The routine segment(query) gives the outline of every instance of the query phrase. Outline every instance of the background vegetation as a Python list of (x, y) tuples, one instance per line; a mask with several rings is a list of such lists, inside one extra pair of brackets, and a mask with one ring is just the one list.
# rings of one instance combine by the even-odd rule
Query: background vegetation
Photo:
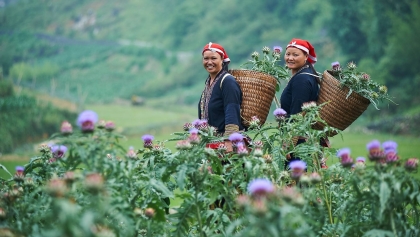
[[(119, 1), (105, 0), (73, 0), (69, 1), (51, 0), (1, 0), (0, 5), (0, 44), (1, 90), (11, 83), (20, 91), (36, 92), (35, 97), (28, 97), (22, 93), (3, 95), (0, 99), (2, 104), (14, 105), (28, 100), (25, 111), (1, 108), (0, 112), (2, 137), (14, 137), (13, 146), (10, 139), (0, 139), (0, 152), (5, 153), (29, 141), (42, 140), (44, 133), (50, 133), (46, 128), (29, 125), (35, 117), (55, 117), (46, 119), (55, 124), (55, 130), (63, 118), (74, 119), (76, 112), (99, 104), (104, 105), (113, 113), (132, 118), (132, 124), (122, 127), (123, 133), (132, 137), (151, 131), (168, 133), (175, 124), (180, 124), (196, 116), (195, 108), (206, 74), (201, 65), (200, 56), (201, 48), (210, 41), (217, 42), (225, 47), (232, 61), (231, 68), (238, 68), (249, 59), (252, 52), (260, 50), (263, 46), (286, 45), (294, 37), (307, 39), (315, 45), (318, 57), (317, 70), (322, 71), (329, 68), (332, 61), (340, 61), (343, 66), (349, 61), (353, 61), (374, 80), (387, 85), (397, 104), (389, 104), (385, 101), (379, 105), (380, 111), (370, 107), (359, 120), (360, 124), (387, 134), (409, 134), (416, 142), (420, 133), (418, 125), (420, 117), (420, 95), (416, 92), (420, 85), (420, 72), (414, 64), (420, 60), (417, 37), (420, 33), (420, 4), (414, 0), (394, 1), (390, 0), (354, 1), (335, 0), (267, 1), (235, 0), (228, 1), (134, 0)], [(66, 110), (54, 109), (45, 105), (40, 98), (47, 95), (53, 98), (50, 106), (57, 106), (57, 100), (70, 102), (71, 106), (61, 103)], [(130, 107), (131, 98), (141, 98), (146, 108), (141, 115)], [(130, 108), (124, 111), (116, 110), (126, 107)], [(20, 127), (15, 124), (27, 124)]]

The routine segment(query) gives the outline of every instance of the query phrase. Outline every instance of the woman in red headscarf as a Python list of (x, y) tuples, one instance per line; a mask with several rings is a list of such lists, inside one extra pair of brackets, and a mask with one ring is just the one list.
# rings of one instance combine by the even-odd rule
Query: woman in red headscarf
[[(318, 75), (313, 65), (315, 64), (317, 60), (315, 50), (311, 43), (305, 40), (293, 38), (287, 46), (284, 58), (286, 65), (292, 73), (292, 76), (282, 93), (280, 99), (281, 108), (285, 110), (289, 116), (295, 114), (302, 112), (302, 105), (306, 102), (317, 101), (318, 97), (319, 87), (317, 79), (314, 75)], [(294, 160), (299, 160), (299, 158), (292, 155), (290, 159), (286, 161), (285, 168), (287, 168), (290, 162)], [(305, 142), (305, 137), (299, 137), (297, 144)]]
[[(208, 124), (216, 128), (219, 135), (224, 136), (228, 136), (233, 133), (243, 130), (244, 128), (241, 122), (240, 112), (240, 108), (242, 101), (242, 92), (240, 86), (232, 75), (228, 74), (228, 65), (230, 60), (224, 48), (218, 44), (210, 42), (203, 47), (202, 54), (202, 62), (205, 69), (209, 74), (205, 83), (205, 87), (200, 99), (198, 111), (199, 118), (207, 120)], [(229, 150), (231, 150), (231, 145), (227, 141), (226, 144)]]

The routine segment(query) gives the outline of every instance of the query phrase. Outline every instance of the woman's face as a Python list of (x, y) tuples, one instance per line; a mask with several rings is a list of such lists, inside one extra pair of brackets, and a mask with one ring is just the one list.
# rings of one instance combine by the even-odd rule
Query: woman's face
[(298, 71), (302, 66), (304, 66), (308, 57), (303, 51), (297, 48), (293, 47), (290, 47), (286, 49), (286, 52), (284, 57), (287, 67), (292, 70), (292, 73), (294, 73)]
[(216, 52), (213, 52), (209, 50), (208, 50), (203, 53), (203, 64), (204, 68), (208, 71), (210, 75), (217, 75), (221, 70), (223, 61), (221, 55)]

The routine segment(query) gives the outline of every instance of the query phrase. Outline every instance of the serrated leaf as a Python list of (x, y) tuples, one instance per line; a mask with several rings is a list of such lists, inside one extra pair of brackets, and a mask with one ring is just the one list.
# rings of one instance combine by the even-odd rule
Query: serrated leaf
[(380, 199), (380, 208), (379, 219), (382, 220), (382, 215), (386, 207), (386, 205), (389, 199), (391, 192), (387, 183), (385, 182), (381, 182), (379, 193)]

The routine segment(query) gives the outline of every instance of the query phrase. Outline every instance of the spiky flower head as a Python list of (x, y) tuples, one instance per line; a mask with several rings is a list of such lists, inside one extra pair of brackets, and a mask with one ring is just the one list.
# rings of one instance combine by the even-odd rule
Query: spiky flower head
[(274, 192), (275, 188), (271, 181), (265, 178), (258, 178), (253, 180), (249, 183), (247, 188), (249, 193), (253, 196), (264, 196), (270, 193)]
[(188, 150), (192, 148), (192, 144), (187, 140), (181, 140), (177, 142), (175, 146), (176, 149), (183, 150)]
[(307, 166), (306, 167), (306, 162), (305, 162), (301, 160), (292, 160), (289, 165), (291, 172), (291, 178), (295, 180), (299, 179), (303, 173), (304, 173)]
[(251, 55), (252, 58), (257, 59), (259, 58), (259, 53), (255, 51), (255, 53), (254, 51)]
[(382, 143), (382, 147), (385, 153), (390, 152), (388, 151), (392, 151), (396, 152), (397, 151), (397, 147), (398, 145), (395, 141), (389, 140), (390, 141), (386, 141)]
[(13, 177), (14, 181), (19, 182), (23, 182), (24, 180), (24, 167), (22, 166), (16, 166), (16, 172)]
[(16, 166), (15, 169), (17, 173), (23, 173), (24, 171), (24, 167), (22, 166)]
[(258, 148), (256, 147), (253, 152), (253, 155), (256, 157), (262, 157), (263, 156), (263, 152), (261, 148)]
[(54, 197), (60, 197), (64, 196), (67, 192), (68, 190), (66, 182), (62, 179), (57, 178), (53, 178), (49, 180), (45, 188), (47, 193)]
[(397, 155), (396, 151), (393, 150), (389, 150), (385, 152), (385, 159), (386, 163), (394, 163), (398, 161), (399, 160), (399, 156)]
[(239, 142), (242, 142), (244, 138), (242, 134), (235, 132), (236, 133), (232, 133), (229, 137), (229, 139), (234, 145)]
[(188, 138), (188, 141), (192, 144), (199, 144), (201, 140), (199, 136), (198, 137), (197, 133), (191, 133)]
[(303, 111), (310, 111), (311, 109), (316, 107), (317, 105), (315, 101), (311, 101), (309, 102), (305, 102), (303, 103), (301, 108), (302, 108)]
[(98, 173), (90, 173), (85, 176), (84, 185), (84, 186), (87, 190), (95, 193), (96, 192), (101, 191), (104, 187), (104, 179), (102, 175)]
[(280, 108), (278, 108), (274, 110), (273, 114), (275, 117), (276, 121), (281, 122), (279, 121), (283, 121), (286, 117), (287, 113), (284, 109)]
[(274, 46), (273, 49), (273, 53), (280, 54), (281, 54), (282, 50), (283, 50), (281, 46)]
[(334, 71), (338, 71), (341, 67), (339, 62), (337, 61), (331, 63), (332, 68)]
[(377, 161), (381, 160), (385, 158), (385, 154), (381, 148), (381, 143), (377, 140), (372, 140), (372, 141), (368, 143), (366, 147), (369, 153), (368, 155), (369, 159), (373, 161)]
[(258, 128), (260, 124), (260, 119), (256, 116), (252, 116), (251, 119), (252, 120), (248, 123), (250, 123), (249, 128), (250, 129), (254, 128)]
[(132, 159), (137, 159), (137, 154), (134, 148), (135, 147), (130, 146), (126, 154), (126, 157)]
[(350, 70), (352, 70), (356, 69), (356, 64), (354, 62), (350, 62), (347, 64), (347, 68)]
[(77, 120), (77, 125), (81, 128), (82, 132), (87, 132), (85, 133), (93, 132), (95, 127), (95, 125), (98, 121), (98, 116), (96, 112), (90, 110), (86, 110), (82, 112), (81, 112), (78, 117)]
[(417, 158), (411, 158), (407, 160), (405, 164), (405, 169), (408, 171), (413, 171), (417, 170), (419, 161)]
[(191, 128), (189, 131), (190, 135), (198, 135), (199, 131), (199, 130), (195, 128)]
[(350, 156), (350, 149), (348, 148), (342, 148), (344, 149), (340, 149), (337, 153), (337, 155), (340, 159), (341, 163), (343, 167), (351, 167), (353, 163), (353, 159)]
[(242, 142), (238, 142), (237, 141), (236, 146), (237, 153), (240, 157), (248, 155), (248, 151), (246, 145)]
[(153, 141), (154, 137), (153, 136), (149, 134), (146, 134), (142, 136), (142, 138), (144, 145), (145, 148), (152, 148), (153, 146)]
[(383, 94), (386, 94), (388, 90), (386, 86), (383, 85), (379, 87), (379, 92)]
[(255, 140), (253, 143), (254, 147), (257, 148), (262, 148), (263, 146), (263, 142), (260, 140)]
[(55, 145), (51, 146), (51, 151), (53, 155), (54, 158), (57, 159), (62, 158), (68, 149), (66, 146), (62, 145)]
[(97, 122), (97, 126), (100, 130), (101, 129), (105, 128), (106, 123), (104, 119), (103, 121), (102, 119)]
[(183, 129), (184, 131), (188, 131), (192, 128), (194, 128), (193, 124), (188, 122), (183, 125)]
[(63, 121), (61, 125), (61, 126), (60, 130), (63, 135), (67, 135), (72, 133), (73, 131), (72, 125), (67, 121)]
[(107, 121), (105, 125), (105, 129), (110, 132), (114, 130), (115, 128), (115, 123), (112, 121)]
[(357, 157), (356, 160), (356, 162), (360, 162), (365, 163), (366, 161), (365, 157)]
[(362, 77), (362, 79), (366, 81), (370, 80), (370, 75), (365, 73), (363, 73), (361, 77)]
[(153, 218), (155, 215), (155, 210), (152, 208), (146, 208), (144, 212), (145, 216), (149, 218)]
[(265, 45), (262, 49), (262, 52), (265, 54), (269, 54), (270, 52), (270, 48), (266, 46)]

